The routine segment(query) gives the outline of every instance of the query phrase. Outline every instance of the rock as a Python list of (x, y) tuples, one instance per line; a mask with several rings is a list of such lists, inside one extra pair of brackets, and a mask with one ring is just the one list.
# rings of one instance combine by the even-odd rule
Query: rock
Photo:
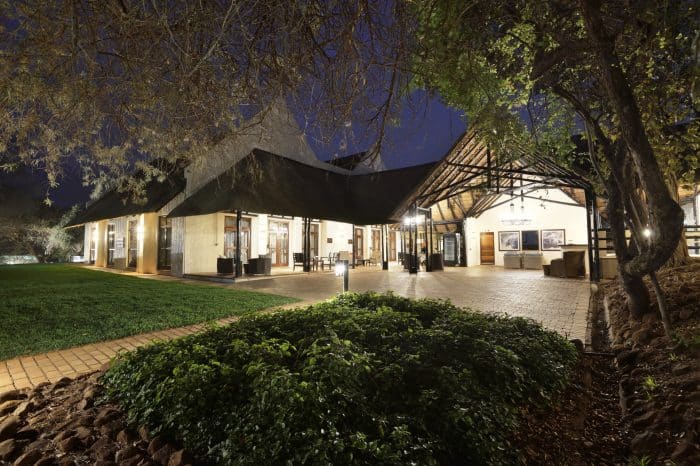
[(34, 466), (52, 466), (57, 464), (57, 461), (54, 455), (46, 455), (34, 464)]
[(184, 466), (193, 463), (192, 459), (183, 448), (171, 454), (167, 466)]
[(83, 415), (74, 420), (71, 424), (74, 427), (81, 427), (79, 426), (89, 427), (93, 426), (95, 422), (95, 417), (91, 415)]
[(152, 454), (152, 460), (159, 464), (164, 465), (168, 465), (171, 455), (176, 451), (171, 445), (167, 444)]
[(692, 366), (690, 364), (686, 363), (680, 363), (673, 366), (672, 370), (672, 374), (677, 376), (682, 375), (691, 371), (692, 370)]
[(119, 450), (118, 450), (115, 456), (115, 460), (119, 463), (121, 463), (124, 461), (138, 456), (140, 461), (141, 452), (135, 446), (129, 445)]
[(104, 407), (99, 413), (95, 419), (94, 423), (95, 427), (100, 427), (111, 422), (112, 421), (120, 417), (121, 413), (116, 409), (112, 407)]
[(634, 349), (632, 350), (624, 350), (617, 354), (616, 357), (619, 366), (623, 366), (630, 365), (635, 363), (637, 358), (640, 353), (640, 350)]
[(6, 417), (2, 423), (0, 423), (0, 441), (7, 439), (11, 437), (15, 434), (18, 429), (19, 425), (19, 417), (12, 415)]
[(684, 321), (690, 319), (693, 315), (693, 311), (690, 309), (682, 309), (678, 314), (679, 319)]
[(76, 465), (75, 461), (69, 458), (65, 457), (58, 461), (58, 466), (76, 466)]
[(94, 466), (116, 466), (117, 463), (113, 462), (114, 461), (99, 460), (94, 463)]
[(651, 339), (651, 331), (647, 328), (641, 328), (633, 333), (631, 336), (631, 339), (641, 345), (646, 345)]
[(28, 426), (25, 426), (17, 431), (15, 435), (15, 439), (22, 439), (31, 442), (35, 441), (39, 436), (39, 432), (36, 430)]
[(90, 429), (86, 427), (82, 426), (80, 426), (75, 430), (75, 434), (81, 441), (85, 442), (91, 437), (94, 435), (94, 432)]
[(679, 442), (679, 443), (673, 451), (671, 455), (671, 459), (675, 462), (691, 454), (697, 447), (694, 443), (690, 438), (685, 438)]
[(30, 412), (34, 409), (34, 403), (31, 401), (24, 401), (19, 404), (18, 404), (13, 413), (13, 415), (20, 417), (22, 417), (26, 414)]
[(651, 452), (655, 450), (658, 444), (658, 440), (654, 432), (650, 431), (644, 431), (633, 438), (630, 443), (630, 449), (634, 455), (638, 455)]
[(108, 461), (113, 461), (116, 448), (113, 443), (113, 442), (108, 439), (103, 437), (99, 439), (88, 449), (94, 456), (97, 460)]
[(657, 322), (659, 320), (657, 315), (655, 312), (652, 312), (644, 314), (641, 321), (645, 324), (649, 324)]
[(147, 458), (143, 458), (137, 465), (138, 466), (156, 466), (158, 465), (151, 460)]
[(51, 386), (50, 391), (53, 391), (52, 392), (65, 387), (69, 385), (73, 380), (71, 378), (67, 377), (63, 377), (60, 379)]
[(72, 436), (67, 438), (58, 443), (59, 449), (63, 452), (67, 453), (68, 452), (76, 451), (82, 447), (83, 445), (80, 439), (76, 436)]
[(17, 406), (23, 402), (20, 400), (8, 400), (0, 404), (0, 417), (4, 416), (14, 411)]
[(23, 454), (18, 458), (17, 458), (13, 464), (13, 466), (32, 466), (44, 456), (41, 451), (35, 449), (31, 449)]
[(94, 386), (89, 386), (84, 390), (82, 395), (83, 399), (88, 400), (94, 400), (97, 395), (97, 388)]
[(1, 393), (0, 394), (0, 404), (10, 400), (22, 400), (27, 398), (27, 394), (23, 393), (18, 390), (11, 390)]
[(74, 435), (76, 431), (72, 430), (65, 430), (60, 432), (52, 439), (56, 442), (59, 443), (65, 439), (70, 437)]
[(108, 437), (112, 439), (116, 438), (117, 433), (125, 428), (125, 424), (123, 420), (119, 419), (116, 419), (100, 427), (99, 430), (101, 434)]
[(632, 425), (635, 430), (641, 430), (649, 426), (657, 416), (658, 412), (653, 410), (647, 412), (633, 420)]
[(92, 400), (83, 399), (76, 405), (76, 409), (80, 411), (84, 411), (92, 406)]
[(27, 450), (43, 450), (51, 446), (51, 443), (49, 439), (45, 438), (40, 438), (32, 442), (27, 446)]
[(16, 455), (19, 451), (19, 446), (15, 439), (8, 439), (0, 443), (0, 460), (11, 461)]
[(135, 442), (139, 439), (139, 435), (131, 429), (123, 429), (117, 434), (116, 439), (119, 443), (124, 444), (131, 444)]
[(38, 384), (34, 387), (34, 391), (35, 393), (43, 391), (44, 388), (49, 386), (50, 384), (51, 386), (50, 382), (46, 381)]
[(149, 442), (150, 438), (150, 433), (148, 427), (144, 425), (140, 425), (138, 429), (138, 433), (141, 439), (146, 442)]
[(151, 440), (148, 446), (147, 451), (149, 455), (153, 455), (165, 445), (166, 443), (165, 438), (160, 435), (158, 435)]

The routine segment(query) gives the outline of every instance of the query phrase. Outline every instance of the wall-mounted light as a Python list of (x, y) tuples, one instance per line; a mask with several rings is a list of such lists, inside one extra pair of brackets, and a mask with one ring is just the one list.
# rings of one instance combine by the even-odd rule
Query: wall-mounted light
[(652, 236), (652, 232), (650, 228), (647, 227), (643, 229), (642, 233), (644, 237), (649, 238)]

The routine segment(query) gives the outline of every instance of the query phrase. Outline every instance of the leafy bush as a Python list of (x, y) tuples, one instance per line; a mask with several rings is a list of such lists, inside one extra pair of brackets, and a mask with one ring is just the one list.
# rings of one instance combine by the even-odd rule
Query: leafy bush
[(508, 464), (515, 454), (506, 439), (517, 425), (519, 406), (544, 403), (563, 386), (577, 355), (570, 343), (528, 320), (484, 315), (460, 309), (445, 301), (405, 299), (391, 294), (347, 294), (309, 308), (275, 314), (246, 317), (232, 325), (174, 341), (152, 345), (122, 356), (103, 379), (111, 397), (118, 399), (133, 421), (180, 439), (186, 447), (211, 463), (223, 464)]

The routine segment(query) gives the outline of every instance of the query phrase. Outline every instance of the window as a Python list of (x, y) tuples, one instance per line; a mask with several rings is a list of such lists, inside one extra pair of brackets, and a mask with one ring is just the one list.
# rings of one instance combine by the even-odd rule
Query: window
[(137, 268), (138, 239), (137, 229), (138, 227), (138, 222), (135, 220), (130, 220), (128, 223), (128, 248), (127, 263), (127, 267), (132, 268)]
[[(235, 258), (236, 254), (236, 216), (225, 216), (224, 227), (224, 256), (230, 258)], [(241, 245), (241, 262), (246, 263), (249, 257), (250, 249), (250, 236), (251, 234), (250, 219), (246, 218), (241, 218), (241, 233), (240, 237)]]
[(163, 270), (170, 270), (171, 268), (172, 223), (172, 219), (164, 216), (160, 216), (159, 219), (158, 244), (158, 269)]
[(107, 266), (110, 267), (114, 266), (115, 250), (115, 224), (108, 224), (107, 229)]
[(310, 257), (317, 257), (319, 254), (319, 224), (310, 224)]

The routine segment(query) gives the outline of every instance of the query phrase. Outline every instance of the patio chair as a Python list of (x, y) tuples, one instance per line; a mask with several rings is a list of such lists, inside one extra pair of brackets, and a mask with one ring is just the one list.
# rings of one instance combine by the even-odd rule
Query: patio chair
[(333, 266), (334, 266), (338, 259), (338, 254), (336, 253), (329, 253), (327, 262), (324, 264), (327, 264), (329, 270), (332, 270)]
[(370, 265), (378, 265), (381, 261), (381, 251), (377, 250), (374, 250), (371, 255), (369, 262)]
[(303, 269), (304, 263), (304, 254), (302, 253), (293, 253), (293, 271), (295, 270), (296, 266), (301, 266)]

